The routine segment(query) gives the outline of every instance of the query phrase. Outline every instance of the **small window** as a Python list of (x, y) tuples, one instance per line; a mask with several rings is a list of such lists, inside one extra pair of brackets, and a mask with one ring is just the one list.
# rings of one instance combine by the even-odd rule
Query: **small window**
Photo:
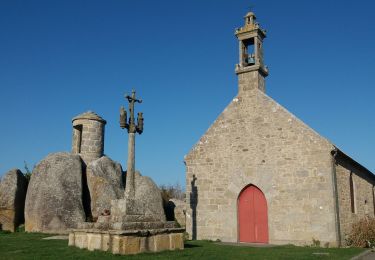
[(349, 179), (350, 188), (350, 196), (351, 208), (351, 212), (353, 213), (357, 213), (356, 204), (356, 194), (355, 183), (353, 179), (353, 174), (351, 171), (350, 176), (350, 181)]

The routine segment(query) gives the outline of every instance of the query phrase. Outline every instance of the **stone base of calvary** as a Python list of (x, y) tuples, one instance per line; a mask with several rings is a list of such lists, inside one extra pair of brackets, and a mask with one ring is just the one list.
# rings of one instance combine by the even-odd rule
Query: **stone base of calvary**
[(134, 104), (143, 102), (135, 98), (135, 91), (133, 91), (131, 96), (125, 96), (129, 103), (129, 107), (130, 117), (128, 122), (126, 110), (122, 107), (120, 111), (120, 126), (127, 129), (129, 134), (128, 149), (128, 158), (126, 178), (125, 198), (111, 201), (111, 210), (103, 213), (99, 216), (96, 222), (86, 222), (79, 224), (77, 229), (73, 229), (69, 235), (69, 245), (90, 250), (98, 250), (111, 252), (115, 254), (135, 254), (143, 252), (156, 252), (166, 250), (184, 249), (183, 236), (184, 228), (177, 228), (175, 221), (166, 221), (160, 190), (150, 178), (142, 176), (140, 173), (135, 171), (135, 133), (143, 133), (143, 118), (142, 113), (138, 113), (137, 124), (135, 124), (134, 111)]

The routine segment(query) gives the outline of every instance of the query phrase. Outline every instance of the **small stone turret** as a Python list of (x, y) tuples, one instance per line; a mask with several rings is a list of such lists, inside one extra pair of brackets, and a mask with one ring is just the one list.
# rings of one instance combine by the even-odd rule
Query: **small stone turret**
[(79, 154), (87, 166), (91, 161), (99, 158), (103, 156), (104, 150), (104, 133), (106, 121), (98, 115), (91, 111), (89, 111), (72, 118), (73, 130), (72, 153), (75, 154)]

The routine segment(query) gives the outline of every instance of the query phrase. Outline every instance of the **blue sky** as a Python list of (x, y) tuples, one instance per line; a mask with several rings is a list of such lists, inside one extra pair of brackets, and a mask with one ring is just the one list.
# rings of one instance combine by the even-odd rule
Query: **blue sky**
[(51, 152), (70, 151), (72, 130), (71, 119), (82, 112), (93, 110), (107, 120), (104, 153), (125, 166), (127, 153), (127, 133), (120, 128), (118, 123), (119, 107), (125, 103), (124, 94), (134, 88), (144, 101), (135, 110), (144, 112), (146, 130), (136, 141), (136, 166), (145, 175), (151, 176), (158, 184), (185, 183), (183, 157), (237, 93), (237, 79), (233, 69), (238, 57), (238, 44), (233, 30), (243, 25), (243, 17), (252, 4), (259, 20), (268, 33), (265, 43), (265, 61), (271, 71), (267, 81), (267, 94), (273, 98), (349, 155), (375, 173), (375, 126), (374, 120), (375, 104), (375, 38), (374, 1), (266, 1), (192, 0), (130, 1), (126, 0), (90, 1), (35, 1), (2, 0), (0, 6), (0, 116), (1, 120), (0, 151), (0, 175), (15, 167), (24, 170), (24, 160), (32, 167)]

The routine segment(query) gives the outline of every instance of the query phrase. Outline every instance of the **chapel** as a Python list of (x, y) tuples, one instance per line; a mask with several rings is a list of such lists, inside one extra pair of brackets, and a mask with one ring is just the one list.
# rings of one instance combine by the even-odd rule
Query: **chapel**
[(185, 157), (187, 206), (186, 219), (186, 229), (191, 239), (207, 239), (228, 242), (309, 245), (318, 240), (322, 246), (344, 246), (346, 236), (350, 231), (352, 223), (366, 217), (374, 217), (374, 194), (375, 176), (370, 171), (347, 155), (327, 139), (323, 137), (266, 94), (265, 78), (270, 74), (263, 58), (263, 42), (266, 37), (266, 31), (257, 23), (255, 14), (251, 12), (246, 14), (243, 27), (236, 29), (235, 34), (239, 43), (239, 62), (234, 69), (238, 79), (238, 93)]

